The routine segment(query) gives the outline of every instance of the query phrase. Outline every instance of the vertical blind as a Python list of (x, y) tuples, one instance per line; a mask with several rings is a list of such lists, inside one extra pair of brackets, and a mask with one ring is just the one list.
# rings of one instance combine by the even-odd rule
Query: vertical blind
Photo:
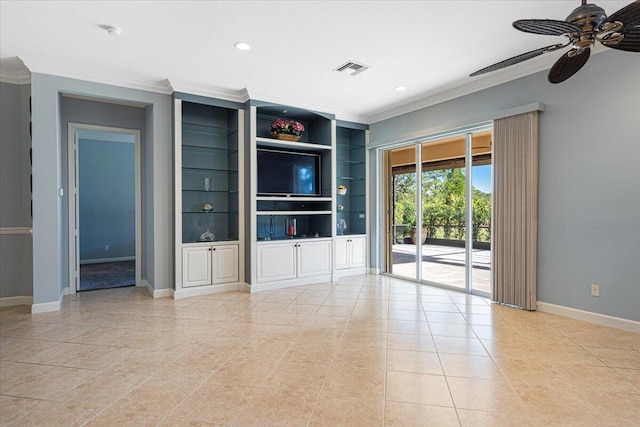
[(492, 243), (493, 289), (493, 300), (499, 303), (516, 306), (528, 310), (536, 310), (537, 256), (537, 215), (538, 171), (538, 112), (534, 111), (500, 119), (494, 121), (494, 187)]

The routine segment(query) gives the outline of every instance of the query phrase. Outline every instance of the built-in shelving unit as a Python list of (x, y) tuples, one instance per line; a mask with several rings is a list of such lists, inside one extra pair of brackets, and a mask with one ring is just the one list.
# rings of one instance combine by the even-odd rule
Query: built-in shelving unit
[[(247, 243), (252, 249), (246, 275), (251, 292), (268, 288), (292, 286), (330, 280), (332, 269), (332, 240), (335, 232), (334, 185), (333, 163), (335, 150), (335, 121), (332, 115), (284, 106), (252, 101), (248, 109), (250, 120), (250, 137), (247, 142), (247, 151), (250, 155), (251, 180), (248, 185), (251, 206), (248, 224), (250, 231)], [(319, 160), (313, 168), (314, 189), (313, 194), (282, 194), (278, 192), (259, 191), (261, 180), (269, 179), (261, 168), (256, 151), (273, 150), (302, 158), (308, 156)], [(306, 128), (298, 142), (276, 139), (271, 133), (271, 124), (278, 118), (296, 120)], [(287, 258), (286, 271), (274, 268), (274, 262), (266, 262), (273, 256), (281, 261)]]
[(241, 169), (243, 164), (244, 110), (227, 102), (188, 95), (175, 94), (174, 99), (174, 153), (175, 241), (176, 277), (175, 296), (179, 297), (238, 289), (240, 278), (240, 265), (243, 259), (243, 224), (240, 220), (243, 210), (243, 200), (241, 196)]
[(353, 235), (366, 234), (366, 148), (367, 132), (366, 127), (360, 125), (341, 123), (336, 128), (336, 184), (346, 187), (346, 194), (341, 194), (337, 191), (336, 202), (337, 222), (336, 226), (338, 235)]
[(366, 273), (368, 248), (367, 233), (368, 229), (367, 224), (368, 211), (367, 200), (367, 192), (368, 168), (366, 150), (368, 139), (368, 126), (345, 122), (338, 122), (336, 128), (336, 202), (336, 237), (334, 243), (334, 276)]

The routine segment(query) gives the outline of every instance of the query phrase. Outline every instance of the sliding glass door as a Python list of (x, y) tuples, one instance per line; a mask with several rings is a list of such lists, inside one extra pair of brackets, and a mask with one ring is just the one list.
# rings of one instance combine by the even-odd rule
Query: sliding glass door
[(387, 249), (393, 255), (388, 258), (387, 273), (429, 284), (476, 293), (488, 294), (490, 290), (491, 162), (491, 131), (479, 133), (459, 135), (451, 138), (430, 141), (390, 150), (387, 157), (387, 174), (391, 196), (387, 198), (389, 205), (386, 210), (394, 218), (387, 222), (391, 227)]

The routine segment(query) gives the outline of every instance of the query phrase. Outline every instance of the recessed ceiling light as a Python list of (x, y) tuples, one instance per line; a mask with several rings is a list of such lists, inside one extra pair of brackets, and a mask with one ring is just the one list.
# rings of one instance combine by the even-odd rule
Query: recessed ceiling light
[(407, 88), (404, 86), (399, 86), (394, 89), (397, 91), (402, 92), (406, 90)]
[(107, 26), (106, 29), (109, 35), (116, 36), (118, 36), (122, 34), (122, 29), (118, 27), (112, 26)]
[(233, 45), (239, 50), (243, 50), (245, 51), (250, 49), (251, 47), (249, 43), (243, 42), (238, 42)]

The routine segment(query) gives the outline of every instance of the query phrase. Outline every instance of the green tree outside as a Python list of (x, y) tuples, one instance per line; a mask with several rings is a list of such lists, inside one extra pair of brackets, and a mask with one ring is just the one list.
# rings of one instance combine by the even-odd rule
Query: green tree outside
[[(442, 170), (426, 171), (421, 174), (422, 188), (423, 224), (428, 238), (438, 238), (464, 240), (465, 231), (465, 177), (463, 168), (452, 168)], [(404, 224), (410, 227), (416, 227), (416, 173), (411, 173), (394, 175), (394, 216), (395, 224)], [(491, 206), (491, 194), (472, 188), (473, 209), (472, 220), (472, 241), (490, 242)]]

